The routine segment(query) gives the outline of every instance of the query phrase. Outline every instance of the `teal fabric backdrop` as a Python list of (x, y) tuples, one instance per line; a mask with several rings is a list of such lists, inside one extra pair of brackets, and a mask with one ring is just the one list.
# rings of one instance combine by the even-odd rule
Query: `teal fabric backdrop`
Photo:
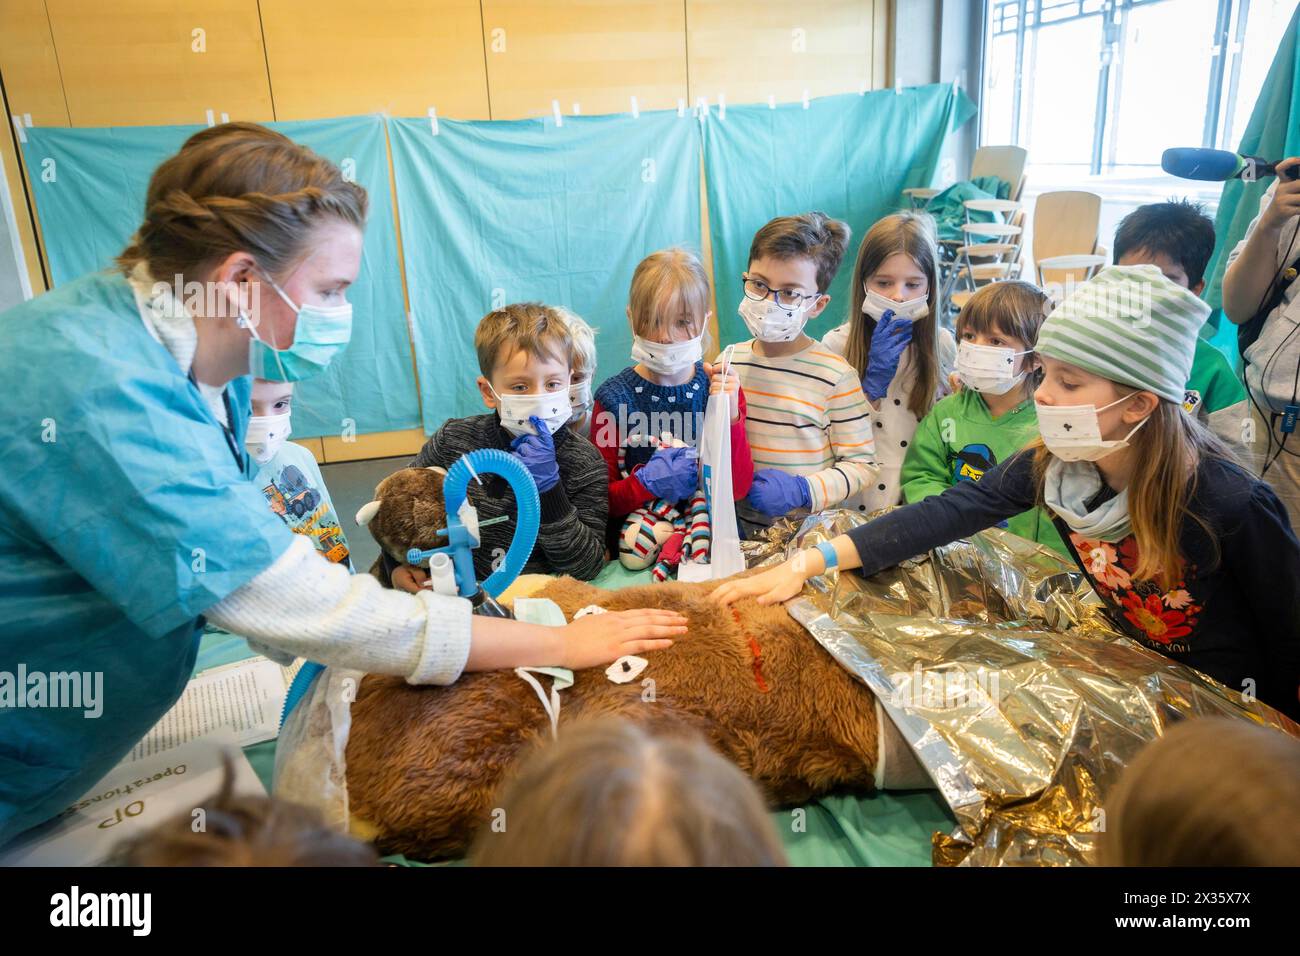
[[(1300, 10), (1298, 6), (1279, 46), (1237, 150), (1241, 154), (1275, 160), (1300, 154), (1300, 43)], [(1228, 255), (1245, 234), (1250, 222), (1258, 215), (1260, 198), (1274, 180), (1270, 177), (1250, 184), (1235, 179), (1225, 183), (1216, 216), (1217, 243), (1215, 253), (1207, 270), (1207, 285), (1203, 296), (1215, 311), (1201, 334), (1239, 366), (1236, 326), (1222, 317), (1222, 280)]]
[(704, 151), (714, 269), (721, 336), (725, 344), (750, 337), (738, 313), (751, 238), (764, 223), (780, 215), (819, 210), (849, 223), (853, 239), (836, 281), (831, 286), (832, 303), (807, 331), (816, 337), (845, 320), (848, 280), (858, 243), (873, 222), (903, 205), (902, 189), (930, 185), (946, 135), (975, 114), (973, 103), (949, 83), (918, 87), (812, 99), (805, 110), (801, 104), (728, 106), (724, 121), (714, 111), (704, 123)]
[[(324, 374), (298, 386), (293, 419), (294, 436), (340, 435), (415, 428), (420, 421), (401, 284), (383, 117), (369, 116), (337, 119), (266, 124), (337, 163), (370, 193), (370, 211), (361, 272), (349, 295), (355, 314), (353, 339), (344, 355)], [(30, 177), (54, 284), (109, 266), (141, 222), (147, 183), (155, 167), (202, 126), (172, 126), (93, 129), (29, 128), (23, 153)]]
[[(930, 183), (946, 134), (974, 113), (968, 98), (948, 85), (823, 98), (792, 106), (730, 106), (725, 120), (667, 111), (625, 115), (498, 121), (439, 120), (436, 136), (428, 118), (387, 120), (377, 116), (268, 124), (343, 166), (371, 195), (362, 272), (350, 295), (355, 311), (354, 339), (338, 364), (298, 389), (293, 425), (296, 437), (436, 428), (447, 418), (481, 412), (472, 331), (483, 314), (507, 302), (535, 300), (570, 308), (598, 329), (598, 382), (628, 364), (631, 339), (624, 312), (632, 271), (645, 254), (676, 244), (701, 252), (700, 186), (701, 150), (707, 177), (717, 299), (723, 344), (747, 336), (736, 312), (750, 238), (772, 216), (818, 208), (851, 223), (855, 241), (832, 291), (837, 300), (812, 330), (817, 335), (842, 319), (848, 273), (856, 243), (873, 221), (900, 206), (902, 188)], [(108, 266), (140, 222), (146, 185), (154, 168), (200, 126), (87, 129), (29, 128), (24, 153), (55, 284)], [(404, 309), (394, 210), (399, 210), (411, 316)], [(389, 145), (396, 185), (396, 206), (388, 177)]]
[(430, 433), (446, 419), (485, 411), (474, 383), (479, 371), (472, 340), (476, 325), (487, 312), (506, 303), (533, 300), (567, 307), (597, 328), (598, 382), (628, 365), (631, 339), (625, 312), (629, 282), (637, 262), (654, 250), (678, 244), (700, 253), (699, 124), (692, 116), (668, 111), (626, 115), (564, 117), (561, 127), (552, 118), (511, 121), (439, 121), (436, 136), (428, 119), (391, 119), (390, 133), (425, 428)]

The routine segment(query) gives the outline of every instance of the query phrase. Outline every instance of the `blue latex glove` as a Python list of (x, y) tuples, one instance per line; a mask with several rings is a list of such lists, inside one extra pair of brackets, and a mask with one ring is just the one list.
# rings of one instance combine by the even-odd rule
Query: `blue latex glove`
[(650, 493), (666, 501), (675, 503), (691, 496), (699, 485), (698, 468), (698, 452), (689, 446), (658, 449), (646, 465), (636, 472), (635, 476)]
[(553, 438), (547, 425), (537, 416), (531, 416), (529, 420), (538, 433), (537, 435), (520, 435), (511, 442), (511, 451), (527, 468), (535, 482), (539, 493), (543, 493), (551, 489), (559, 482), (560, 476), (555, 451)]
[(808, 480), (804, 477), (773, 468), (759, 470), (754, 474), (748, 497), (749, 502), (755, 509), (768, 516), (781, 516), (797, 508), (811, 508), (811, 498)]
[(911, 341), (914, 324), (911, 320), (896, 317), (892, 311), (886, 310), (874, 330), (868, 356), (868, 368), (862, 383), (863, 390), (869, 400), (876, 401), (885, 396), (898, 367), (901, 356)]

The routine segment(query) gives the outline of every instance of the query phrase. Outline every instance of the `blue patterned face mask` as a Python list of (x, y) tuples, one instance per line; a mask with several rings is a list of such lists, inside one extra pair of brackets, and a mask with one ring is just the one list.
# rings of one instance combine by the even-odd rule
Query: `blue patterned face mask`
[[(311, 304), (295, 305), (275, 281), (266, 276), (268, 282), (297, 315), (293, 343), (287, 349), (277, 349), (260, 339), (255, 328), (249, 325), (252, 335), (249, 345), (250, 374), (255, 377), (277, 382), (297, 382), (314, 376), (325, 370), (336, 356), (345, 349), (350, 340), (352, 325), (352, 305), (325, 307)], [(247, 324), (248, 316), (240, 315)]]

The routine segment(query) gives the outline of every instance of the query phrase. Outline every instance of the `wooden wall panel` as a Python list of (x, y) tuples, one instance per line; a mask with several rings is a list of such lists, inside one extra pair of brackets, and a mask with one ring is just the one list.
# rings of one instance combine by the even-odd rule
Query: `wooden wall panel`
[(575, 101), (585, 115), (628, 112), (634, 95), (641, 110), (674, 108), (687, 93), (684, 5), (680, 0), (557, 0), (543, 4), (526, 0), (483, 0), (483, 34), (493, 119), (510, 119), (549, 114), (556, 99), (565, 115), (572, 112)]
[(101, 0), (45, 0), (58, 57), (71, 126), (94, 126), (204, 123), (207, 109), (234, 119), (261, 121), (274, 120), (257, 0), (134, 0), (114, 3)]
[(812, 97), (859, 91), (873, 86), (875, 12), (872, 0), (823, 0), (817, 3), (794, 4), (779, 0), (687, 0), (688, 60), (691, 102), (704, 95), (713, 105), (723, 93), (728, 104), (762, 102), (775, 95), (777, 102), (800, 101), (805, 90)]
[(440, 116), (461, 119), (490, 119), (479, 0), (371, 0), (365, 4), (349, 0), (313, 0), (309, 17), (303, 17), (301, 0), (261, 0), (261, 16), (277, 120), (290, 120), (379, 113), (397, 116), (423, 116), (432, 105)]
[(20, 117), (29, 115), (35, 126), (68, 126), (69, 121), (57, 56), (44, 0), (4, 0), (0, 5), (0, 69), (10, 110)]
[[(51, 33), (44, 0), (5, 0), (0, 5), (0, 75), (3, 79), (9, 113), (23, 123), (28, 121), (37, 126), (68, 126), (69, 121), (54, 43)], [(7, 115), (7, 129), (0, 134), (3, 143), (0, 152), (17, 230), (17, 245), (22, 251), (29, 283), (34, 294), (44, 291), (50, 285), (41, 265), (39, 225), (35, 225), (24, 187), (27, 177), (20, 160), (21, 143)]]

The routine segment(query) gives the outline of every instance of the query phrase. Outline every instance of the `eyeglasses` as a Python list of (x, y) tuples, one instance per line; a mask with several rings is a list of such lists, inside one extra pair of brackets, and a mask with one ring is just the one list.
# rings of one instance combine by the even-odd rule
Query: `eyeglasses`
[(772, 295), (776, 303), (783, 308), (790, 309), (798, 309), (805, 301), (818, 298), (818, 292), (810, 295), (786, 289), (775, 290), (761, 280), (749, 277), (747, 273), (742, 273), (743, 284), (743, 290), (746, 297), (754, 300), (761, 301)]

